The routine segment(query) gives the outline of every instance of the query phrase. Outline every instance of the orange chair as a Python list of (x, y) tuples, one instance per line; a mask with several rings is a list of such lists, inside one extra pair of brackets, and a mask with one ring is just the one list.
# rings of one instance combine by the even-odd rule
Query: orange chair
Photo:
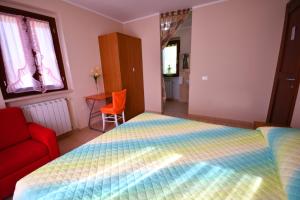
[(116, 127), (117, 125), (118, 127), (118, 120), (121, 119), (122, 119), (124, 124), (125, 120), (125, 116), (124, 114), (126, 99), (126, 89), (124, 89), (124, 90), (112, 93), (112, 103), (104, 106), (99, 110), (102, 112), (103, 127), (103, 131), (105, 131), (105, 123), (108, 122), (114, 122)]

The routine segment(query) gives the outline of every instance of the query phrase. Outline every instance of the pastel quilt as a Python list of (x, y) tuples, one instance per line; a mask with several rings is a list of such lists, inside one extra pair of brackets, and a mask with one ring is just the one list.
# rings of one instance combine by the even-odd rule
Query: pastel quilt
[(267, 127), (265, 128), (258, 128), (263, 134), (268, 142), (274, 156), (278, 169), (282, 184), (285, 190), (289, 200), (300, 200), (300, 129)]
[(150, 113), (144, 113), (122, 125), (102, 135), (49, 163), (23, 178), (17, 183), (14, 195), (14, 200), (37, 199), (43, 200), (90, 199), (96, 199), (107, 200), (111, 199), (128, 200), (146, 199), (151, 200), (186, 200), (194, 199), (229, 200), (233, 199), (242, 200), (258, 199), (265, 200), (286, 199), (271, 152), (266, 143), (260, 131), (229, 127), (199, 122)]

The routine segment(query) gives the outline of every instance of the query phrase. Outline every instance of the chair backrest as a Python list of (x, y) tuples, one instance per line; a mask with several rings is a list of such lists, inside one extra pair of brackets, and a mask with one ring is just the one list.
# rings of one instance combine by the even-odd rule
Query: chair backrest
[(113, 110), (117, 112), (121, 112), (125, 109), (126, 97), (126, 89), (121, 90), (123, 91), (112, 92), (112, 96)]
[(21, 109), (19, 108), (6, 108), (4, 109), (0, 109), (0, 149), (3, 149), (7, 147), (30, 138), (30, 134), (27, 126), (25, 118)]

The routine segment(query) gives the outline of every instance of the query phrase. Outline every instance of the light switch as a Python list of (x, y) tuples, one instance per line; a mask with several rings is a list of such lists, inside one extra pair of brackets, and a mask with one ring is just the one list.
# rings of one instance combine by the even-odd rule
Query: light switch
[(208, 76), (202, 76), (202, 80), (208, 80)]

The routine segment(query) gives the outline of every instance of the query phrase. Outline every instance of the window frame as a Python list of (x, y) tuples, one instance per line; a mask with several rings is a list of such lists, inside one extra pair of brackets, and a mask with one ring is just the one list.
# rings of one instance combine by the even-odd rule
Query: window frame
[(180, 47), (180, 39), (172, 39), (167, 43), (166, 47), (171, 46), (175, 44), (177, 46), (177, 50), (176, 65), (176, 74), (170, 74), (172, 75), (164, 74), (163, 72), (163, 76), (166, 77), (178, 77), (179, 75), (179, 63)]
[[(61, 52), (59, 40), (58, 33), (57, 31), (55, 18), (35, 13), (27, 11), (0, 5), (0, 12), (7, 13), (15, 15), (20, 15), (26, 17), (34, 18), (40, 20), (49, 22), (50, 29), (53, 42), (54, 49), (56, 56), (57, 61), (60, 74), (64, 87), (60, 89), (50, 90), (48, 90), (44, 93), (48, 93), (65, 90), (68, 90), (68, 87), (66, 79), (64, 67), (63, 60)], [(34, 95), (42, 94), (43, 92), (39, 91), (34, 91), (19, 93), (8, 93), (6, 92), (7, 84), (7, 80), (5, 70), (4, 62), (3, 60), (1, 48), (0, 49), (0, 79), (1, 77), (0, 86), (4, 100)], [(37, 78), (37, 75), (38, 71), (37, 71), (33, 78)]]

